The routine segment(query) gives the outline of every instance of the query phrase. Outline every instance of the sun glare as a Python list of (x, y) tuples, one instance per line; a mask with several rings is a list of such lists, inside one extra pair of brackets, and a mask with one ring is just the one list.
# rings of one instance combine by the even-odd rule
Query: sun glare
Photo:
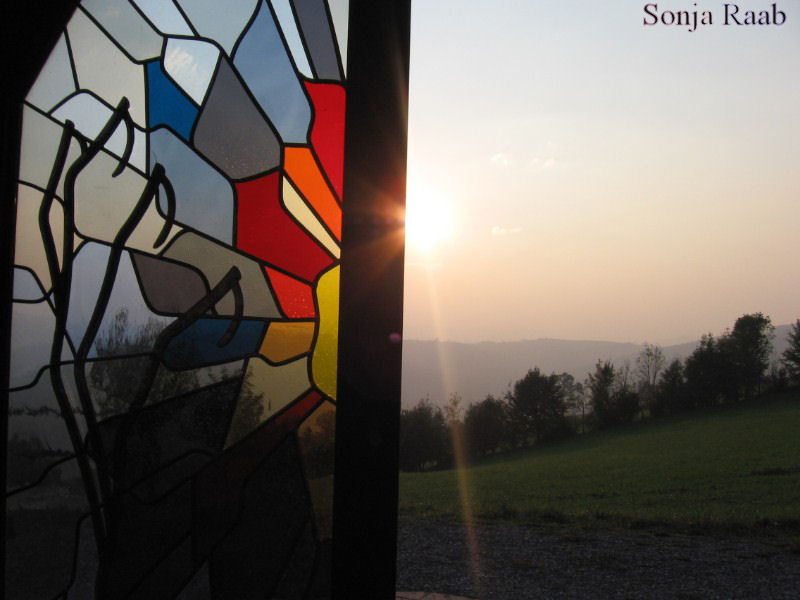
[(405, 223), (406, 246), (428, 255), (432, 253), (438, 245), (450, 238), (453, 234), (454, 227), (453, 210), (445, 196), (435, 190), (411, 188), (407, 196)]

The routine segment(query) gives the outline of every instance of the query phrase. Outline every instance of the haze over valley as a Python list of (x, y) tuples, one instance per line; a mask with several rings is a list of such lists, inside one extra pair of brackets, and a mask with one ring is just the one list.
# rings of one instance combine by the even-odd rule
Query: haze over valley
[[(506, 342), (489, 342), (469, 343), (429, 340), (404, 340), (403, 352), (402, 406), (409, 409), (421, 399), (428, 398), (434, 404), (443, 405), (451, 393), (460, 393), (465, 405), (483, 400), (488, 394), (500, 396), (530, 369), (537, 367), (545, 374), (567, 372), (581, 382), (593, 371), (598, 360), (609, 360), (619, 367), (628, 362), (632, 368), (643, 345), (632, 343), (547, 339)], [(698, 346), (696, 341), (662, 347), (667, 364), (676, 358), (685, 359)], [(790, 325), (775, 326), (773, 345), (773, 362), (787, 347), (786, 338), (790, 330)]]

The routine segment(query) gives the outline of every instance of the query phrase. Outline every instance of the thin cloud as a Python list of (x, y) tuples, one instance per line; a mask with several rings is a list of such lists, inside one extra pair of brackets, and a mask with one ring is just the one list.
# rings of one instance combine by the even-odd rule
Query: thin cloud
[(495, 165), (502, 167), (509, 167), (513, 162), (513, 157), (510, 153), (502, 152), (498, 152), (490, 157), (490, 162)]
[(546, 170), (550, 170), (557, 166), (559, 166), (563, 163), (558, 162), (555, 158), (551, 157), (545, 159), (537, 157), (534, 157), (529, 163), (529, 167), (535, 169)]
[(506, 228), (502, 227), (498, 225), (496, 225), (491, 228), (491, 235), (494, 236), (499, 237), (518, 234), (522, 232), (522, 227)]

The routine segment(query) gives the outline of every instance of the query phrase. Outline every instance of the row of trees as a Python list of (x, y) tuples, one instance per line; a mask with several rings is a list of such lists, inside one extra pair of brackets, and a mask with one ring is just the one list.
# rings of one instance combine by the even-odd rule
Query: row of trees
[(488, 396), (484, 400), (470, 405), (464, 412), (461, 408), (461, 397), (457, 394), (452, 394), (443, 410), (431, 403), (429, 399), (422, 400), (414, 407), (401, 412), (400, 465), (401, 470), (419, 470), (451, 467), (458, 449), (458, 444), (464, 444), (463, 450), (467, 457), (476, 458), (496, 452), (529, 446), (534, 443), (562, 438), (574, 434), (567, 417), (568, 410), (579, 408), (585, 404), (583, 386), (568, 373), (545, 375), (536, 368), (531, 370), (501, 397)]
[(770, 365), (774, 327), (768, 317), (760, 313), (743, 315), (736, 322), (732, 330), (716, 338), (710, 334), (703, 336), (697, 348), (685, 361), (675, 360), (663, 372), (649, 395), (646, 407), (653, 416), (677, 413), (692, 408), (734, 403), (751, 399), (760, 394), (767, 388), (777, 389), (800, 384), (800, 319), (793, 325), (788, 338), (789, 343), (778, 364)]
[(791, 384), (800, 385), (800, 318), (793, 326), (781, 363), (768, 372), (774, 329), (769, 318), (759, 312), (739, 317), (731, 330), (720, 336), (704, 335), (696, 349), (685, 361), (675, 359), (667, 366), (662, 348), (646, 343), (633, 366), (616, 367), (611, 361), (600, 361), (582, 384), (567, 373), (546, 375), (534, 367), (501, 397), (490, 396), (468, 407), (462, 417), (459, 396), (452, 395), (443, 411), (427, 400), (402, 413), (400, 459), (403, 470), (449, 467), (453, 462), (453, 443), (463, 439), (467, 455), (473, 458), (561, 438), (592, 428), (606, 428), (641, 418), (665, 416), (693, 408), (748, 400), (762, 392), (765, 385), (780, 387)]

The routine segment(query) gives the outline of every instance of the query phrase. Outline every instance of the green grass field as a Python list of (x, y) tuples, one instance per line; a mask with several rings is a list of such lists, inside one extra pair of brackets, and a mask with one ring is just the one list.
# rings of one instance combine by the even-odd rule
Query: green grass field
[[(749, 530), (766, 527), (800, 535), (800, 392), (770, 396), (745, 406), (711, 409), (664, 420), (636, 423), (619, 430), (591, 433), (558, 444), (497, 457), (464, 470), (465, 497), (475, 518), (530, 522), (606, 523), (626, 526)], [(463, 514), (456, 470), (421, 473), (400, 473), (400, 515), (461, 519)]]

